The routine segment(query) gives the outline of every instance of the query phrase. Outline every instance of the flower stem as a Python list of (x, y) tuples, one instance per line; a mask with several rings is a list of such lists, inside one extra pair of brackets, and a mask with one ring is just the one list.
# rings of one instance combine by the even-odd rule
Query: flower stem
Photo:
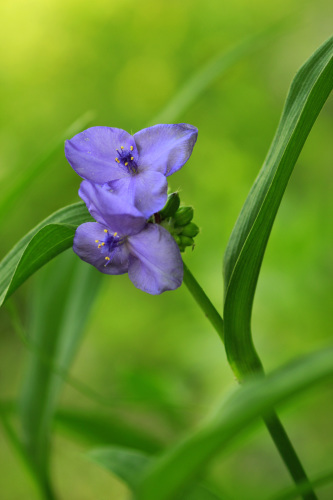
[(224, 326), (222, 318), (205, 293), (192, 274), (188, 268), (185, 263), (183, 263), (184, 269), (184, 276), (183, 280), (192, 295), (197, 303), (204, 313), (220, 337), (223, 343), (224, 341)]
[[(281, 457), (296, 485), (300, 484), (309, 486), (307, 492), (302, 495), (303, 500), (316, 500), (317, 496), (312, 489), (311, 484), (292, 444), (281, 422), (273, 410), (269, 416), (263, 417), (264, 422), (278, 450)], [(211, 302), (184, 262), (184, 282), (197, 303), (216, 331), (224, 343), (224, 332), (223, 319)], [(260, 359), (259, 364), (260, 367)]]

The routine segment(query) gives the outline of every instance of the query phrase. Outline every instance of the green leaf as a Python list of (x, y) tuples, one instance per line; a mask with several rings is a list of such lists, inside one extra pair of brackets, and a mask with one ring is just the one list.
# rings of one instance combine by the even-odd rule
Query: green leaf
[(333, 82), (333, 39), (332, 37), (315, 52), (298, 72), (291, 86), (277, 131), (264, 164), (247, 198), (231, 235), (226, 251), (224, 261), (225, 296), (224, 315), (225, 345), (229, 361), (236, 374), (240, 379), (248, 373), (261, 370), (261, 365), (252, 343), (250, 323), (254, 295), (259, 273), (265, 250), (276, 215), (290, 176), (307, 137), (332, 88)]
[(82, 201), (64, 208), (54, 213), (39, 224), (19, 241), (0, 263), (0, 305), (30, 276), (43, 265), (60, 253), (71, 246), (77, 226), (88, 221), (93, 221)]
[(2, 425), (4, 433), (11, 444), (14, 451), (19, 460), (27, 474), (27, 476), (31, 481), (36, 491), (38, 498), (45, 499), (46, 493), (40, 480), (39, 475), (34, 463), (28, 453), (11, 424), (10, 420), (8, 417), (9, 410), (14, 409), (12, 404), (9, 408), (7, 403), (0, 402), (0, 422)]
[(18, 172), (23, 171), (21, 175), (14, 179), (7, 189), (5, 194), (0, 201), (0, 220), (9, 210), (20, 196), (28, 187), (31, 182), (36, 178), (38, 174), (45, 170), (45, 169), (54, 157), (60, 152), (64, 150), (64, 141), (83, 130), (91, 123), (93, 116), (91, 112), (87, 112), (67, 128), (49, 147), (43, 154), (27, 167), (18, 167), (14, 170)]
[[(136, 450), (117, 447), (105, 447), (92, 450), (86, 455), (92, 460), (113, 473), (125, 482), (134, 493), (140, 483), (147, 468), (154, 463), (154, 458)], [(188, 492), (184, 493), (182, 500), (217, 500), (220, 498), (202, 485), (196, 485), (190, 487)], [(160, 498), (160, 487), (155, 490), (155, 499)]]
[(92, 266), (88, 266), (71, 253), (66, 253), (59, 259), (43, 270), (35, 284), (35, 291), (32, 295), (31, 320), (27, 336), (34, 347), (34, 351), (29, 354), (21, 396), (20, 413), (25, 445), (40, 472), (43, 478), (48, 476), (51, 426), (57, 402), (64, 379), (54, 369), (54, 364), (65, 374), (81, 341), (85, 325), (101, 282), (101, 276)]
[(125, 482), (131, 489), (135, 490), (147, 466), (152, 463), (153, 459), (148, 455), (145, 454), (140, 451), (119, 447), (105, 447), (96, 449), (89, 451), (86, 456), (95, 462), (113, 473)]
[(274, 407), (288, 399), (293, 399), (303, 391), (333, 375), (333, 346), (307, 356), (283, 367), (269, 374), (265, 378), (261, 375), (254, 376), (235, 392), (211, 418), (206, 420), (198, 429), (162, 455), (148, 468), (139, 488), (138, 500), (156, 500), (156, 491), (159, 491), (159, 500), (177, 500), (182, 498), (182, 491), (195, 477), (198, 473), (202, 474), (203, 470), (216, 454), (226, 450), (230, 445), (258, 419), (264, 414), (269, 413)]
[[(305, 482), (299, 483), (297, 488), (293, 487), (294, 488), (289, 488), (283, 492), (273, 496), (270, 500), (291, 500), (296, 499), (305, 494), (309, 492), (309, 485)], [(318, 488), (326, 485), (333, 482), (333, 470), (331, 470), (323, 473), (319, 474), (314, 478), (311, 478), (311, 484), (313, 488)]]
[(124, 418), (120, 418), (103, 412), (96, 413), (96, 412), (79, 411), (64, 409), (59, 409), (55, 416), (55, 420), (56, 428), (67, 434), (93, 446), (97, 446), (101, 443), (125, 447), (132, 447), (149, 453), (158, 451), (162, 448), (163, 444), (157, 437), (143, 429), (135, 426)]

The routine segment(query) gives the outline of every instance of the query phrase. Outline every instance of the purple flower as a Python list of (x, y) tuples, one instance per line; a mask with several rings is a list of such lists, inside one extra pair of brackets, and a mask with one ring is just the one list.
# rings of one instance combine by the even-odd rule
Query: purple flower
[(177, 171), (186, 163), (190, 156), (197, 138), (198, 131), (196, 127), (186, 124), (175, 124), (173, 125), (157, 125), (141, 130), (132, 136), (124, 130), (102, 126), (89, 128), (66, 141), (65, 148), (65, 155), (71, 166), (82, 178), (101, 185), (120, 195), (144, 214), (147, 218), (154, 213), (162, 209), (166, 202), (167, 196), (167, 184), (166, 177)]
[(85, 223), (78, 227), (75, 234), (73, 248), (75, 253), (83, 260), (93, 265), (101, 272), (107, 274), (123, 274), (127, 272), (130, 279), (136, 287), (150, 294), (159, 294), (167, 290), (172, 290), (177, 288), (181, 285), (183, 277), (183, 264), (179, 249), (174, 239), (166, 229), (156, 224), (149, 223), (140, 211), (117, 195), (87, 181), (82, 181), (79, 194), (86, 203), (91, 215), (98, 221)]

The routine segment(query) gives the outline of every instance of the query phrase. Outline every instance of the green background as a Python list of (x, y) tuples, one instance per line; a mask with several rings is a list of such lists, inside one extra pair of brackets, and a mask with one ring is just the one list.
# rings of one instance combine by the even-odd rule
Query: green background
[[(88, 109), (96, 113), (93, 124), (119, 127), (133, 133), (149, 124), (184, 84), (214, 56), (285, 18), (284, 25), (251, 55), (247, 55), (209, 86), (177, 120), (198, 126), (199, 137), (191, 158), (181, 171), (169, 179), (172, 189), (180, 189), (182, 201), (195, 207), (195, 222), (202, 228), (193, 253), (187, 249), (185, 261), (219, 311), (222, 307), (222, 259), (226, 243), (241, 207), (263, 161), (276, 128), (288, 88), (297, 69), (329, 35), (333, 11), (329, 1), (231, 1), (109, 1), (39, 0), (28, 2), (2, 0), (0, 7), (0, 68), (1, 88), (0, 172), (1, 197), (65, 128)], [(66, 384), (60, 404), (115, 415), (145, 429), (167, 444), (173, 442), (209, 412), (221, 396), (236, 386), (220, 341), (185, 288), (155, 298), (135, 289), (126, 276), (105, 277), (71, 373), (114, 402), (113, 410), (103, 409)], [(305, 146), (277, 217), (259, 280), (253, 315), (253, 333), (257, 349), (268, 371), (299, 355), (328, 344), (332, 321), (332, 220), (332, 101), (327, 102)], [(257, 432), (247, 437), (224, 460), (215, 460), (207, 475), (228, 498), (266, 498), (290, 481), (263, 425), (258, 425)], [(60, 153), (27, 188), (1, 221), (0, 258), (24, 234), (53, 211), (76, 200), (80, 180)], [(311, 476), (325, 469), (333, 453), (333, 439), (330, 428), (333, 405), (328, 386), (304, 397), (282, 414), (284, 423)], [(59, 432), (53, 444), (54, 483), (61, 499), (126, 499), (126, 486), (82, 457), (88, 447)], [(15, 334), (7, 310), (1, 312), (0, 389), (2, 399), (15, 399), (24, 375), (25, 348)], [(4, 436), (0, 434), (0, 488), (2, 499), (33, 498), (33, 490)], [(30, 297), (36, 279), (30, 279), (11, 299), (19, 309), (24, 326), (29, 323)], [(322, 498), (332, 498), (332, 487), (321, 490)]]

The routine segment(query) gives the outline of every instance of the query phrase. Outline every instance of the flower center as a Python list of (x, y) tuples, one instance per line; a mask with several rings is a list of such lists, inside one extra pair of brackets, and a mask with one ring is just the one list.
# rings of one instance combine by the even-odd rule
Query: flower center
[(116, 149), (118, 155), (115, 159), (115, 160), (118, 164), (122, 164), (127, 169), (130, 174), (135, 174), (137, 173), (137, 169), (138, 167), (133, 155), (133, 145), (132, 147), (131, 145), (129, 150), (124, 149), (124, 147), (120, 145), (120, 150)]
[(117, 232), (111, 233), (106, 229), (104, 229), (105, 236), (104, 239), (99, 240), (95, 240), (95, 242), (102, 255), (104, 256), (105, 262), (104, 268), (111, 262), (120, 245), (121, 245), (125, 242), (125, 238), (118, 236)]

